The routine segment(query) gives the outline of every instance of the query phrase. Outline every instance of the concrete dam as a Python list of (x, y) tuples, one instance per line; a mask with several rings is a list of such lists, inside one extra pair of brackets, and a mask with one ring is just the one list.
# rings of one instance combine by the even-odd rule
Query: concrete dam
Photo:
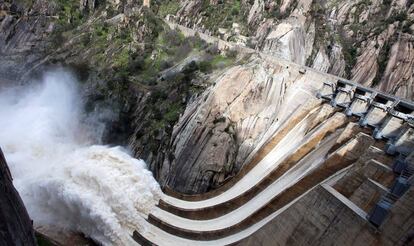
[[(334, 83), (324, 83), (315, 97), (315, 104), (305, 105), (288, 119), (263, 146), (238, 175), (217, 190), (199, 195), (189, 195), (179, 194), (167, 189), (154, 212), (148, 216), (149, 230), (143, 233), (134, 232), (134, 238), (141, 244), (173, 245), (182, 244), (218, 245), (237, 244), (243, 245), (260, 242), (264, 245), (277, 239), (280, 244), (288, 244), (298, 232), (305, 233), (305, 238), (314, 240), (322, 244), (333, 237), (343, 245), (359, 244), (368, 239), (371, 245), (380, 242), (385, 245), (402, 243), (403, 235), (409, 234), (412, 226), (413, 207), (407, 204), (412, 204), (414, 191), (411, 187), (414, 164), (412, 150), (414, 146), (412, 114), (414, 108), (411, 103), (399, 100), (383, 94), (342, 81)], [(319, 227), (312, 231), (301, 231), (307, 222)], [(405, 224), (396, 221), (399, 216), (406, 216)], [(315, 218), (324, 218), (323, 224), (315, 224)], [(324, 236), (322, 232), (329, 229), (334, 231)], [(349, 241), (349, 235), (355, 236), (355, 241)], [(332, 227), (336, 219), (342, 221)], [(303, 136), (295, 135), (302, 130)], [(286, 147), (293, 151), (282, 151)], [(300, 206), (304, 209), (299, 213)], [(298, 244), (307, 242), (294, 242)]]
[[(133, 232), (133, 238), (141, 245), (321, 245), (337, 244), (342, 245), (409, 245), (413, 243), (414, 213), (414, 189), (412, 185), (414, 169), (414, 104), (410, 102), (332, 75), (324, 74), (296, 64), (253, 51), (243, 47), (238, 48), (250, 53), (255, 53), (270, 71), (285, 71), (296, 80), (287, 90), (285, 99), (281, 104), (286, 110), (278, 115), (280, 123), (271, 128), (262, 141), (245, 161), (240, 172), (217, 189), (199, 195), (188, 195), (176, 192), (166, 187), (156, 208), (148, 215), (146, 230)], [(234, 44), (220, 41), (223, 49), (234, 48)], [(190, 36), (196, 33), (177, 26)], [(218, 41), (211, 37), (211, 42)]]

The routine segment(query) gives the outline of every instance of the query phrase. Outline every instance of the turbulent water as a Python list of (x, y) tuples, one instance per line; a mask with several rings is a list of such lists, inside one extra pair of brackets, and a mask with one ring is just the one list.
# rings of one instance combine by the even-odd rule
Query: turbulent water
[(0, 89), (0, 145), (3, 149), (14, 179), (14, 183), (20, 194), (36, 227), (51, 226), (82, 233), (104, 244), (132, 244), (131, 233), (133, 229), (143, 229), (141, 223), (160, 197), (160, 188), (143, 161), (132, 158), (120, 147), (110, 147), (92, 144), (97, 143), (100, 124), (93, 124), (81, 114), (82, 105), (74, 79), (68, 73), (55, 72), (46, 74), (43, 80), (31, 87), (4, 89)]

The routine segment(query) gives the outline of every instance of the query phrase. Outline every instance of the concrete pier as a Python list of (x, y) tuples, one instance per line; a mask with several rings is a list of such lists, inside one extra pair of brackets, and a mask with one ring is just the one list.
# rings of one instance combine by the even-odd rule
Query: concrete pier
[(403, 155), (407, 156), (413, 151), (414, 147), (414, 123), (412, 122), (408, 122), (403, 125), (399, 134), (395, 139), (396, 140), (391, 140), (387, 145), (387, 150), (386, 148), (387, 153), (391, 154), (395, 154), (399, 153)]
[(347, 108), (351, 105), (353, 97), (354, 97), (354, 92), (356, 88), (356, 86), (339, 81), (338, 81), (336, 85), (336, 93), (334, 99), (331, 101), (331, 105), (335, 107), (336, 106)]
[(373, 99), (377, 94), (376, 92), (371, 92), (356, 88), (353, 99), (349, 107), (346, 109), (345, 114), (348, 116), (355, 116), (362, 117), (366, 114)]
[(327, 100), (329, 100), (329, 101), (333, 99), (335, 95), (336, 88), (335, 83), (329, 82), (325, 82), (324, 81), (323, 86), (319, 92), (318, 91), (317, 97), (320, 98)]
[(374, 99), (369, 108), (368, 111), (362, 119), (361, 117), (360, 125), (363, 126), (379, 127), (385, 120), (387, 116), (387, 112), (390, 106), (392, 106), (393, 102), (393, 101), (388, 99), (380, 94), (378, 94)]
[(397, 138), (403, 126), (404, 122), (406, 122), (410, 117), (410, 115), (407, 115), (401, 112), (399, 112), (394, 109), (390, 109), (383, 123), (380, 127), (376, 128), (374, 132), (374, 137), (377, 139), (385, 138), (390, 139), (392, 139)]
[(317, 93), (317, 97), (327, 101), (334, 107), (344, 108), (346, 116), (355, 116), (360, 117), (359, 123), (362, 127), (369, 126), (374, 128), (373, 135), (374, 139), (388, 139), (387, 150), (388, 154), (394, 154), (398, 153), (408, 155), (414, 148), (413, 136), (414, 116), (414, 104), (372, 89), (364, 87), (348, 81), (343, 80), (339, 80), (334, 83), (330, 82), (325, 82), (322, 87)]

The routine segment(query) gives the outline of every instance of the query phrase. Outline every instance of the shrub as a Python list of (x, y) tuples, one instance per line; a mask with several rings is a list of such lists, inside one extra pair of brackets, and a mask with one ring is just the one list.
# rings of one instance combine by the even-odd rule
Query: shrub
[(213, 67), (211, 63), (212, 62), (206, 61), (201, 61), (198, 66), (199, 66), (200, 71), (204, 73), (208, 73), (212, 71)]
[(218, 44), (217, 43), (213, 43), (215, 44), (211, 44), (206, 50), (206, 54), (207, 53), (211, 55), (216, 55), (220, 53), (218, 46)]
[(160, 63), (159, 67), (161, 71), (169, 68), (173, 65), (172, 62), (171, 62), (167, 60), (162, 60)]
[(180, 8), (180, 4), (179, 1), (173, 0), (169, 0), (171, 1), (166, 1), (166, 3), (162, 3), (159, 8), (158, 11), (158, 15), (164, 18), (169, 14), (173, 14), (173, 15), (177, 13)]
[(163, 43), (168, 44), (175, 46), (177, 46), (181, 45), (184, 40), (185, 39), (183, 34), (180, 32), (176, 30), (169, 30), (165, 32), (165, 33), (161, 38), (165, 39), (160, 41)]
[(233, 7), (231, 11), (231, 15), (235, 16), (239, 14), (239, 9), (237, 7)]
[(194, 72), (199, 69), (199, 67), (195, 61), (192, 61), (186, 65), (183, 69), (183, 73), (186, 75), (190, 74)]
[(141, 56), (135, 56), (137, 57), (131, 56), (128, 65), (128, 69), (134, 71), (142, 71), (140, 70), (144, 69), (145, 63), (144, 58)]

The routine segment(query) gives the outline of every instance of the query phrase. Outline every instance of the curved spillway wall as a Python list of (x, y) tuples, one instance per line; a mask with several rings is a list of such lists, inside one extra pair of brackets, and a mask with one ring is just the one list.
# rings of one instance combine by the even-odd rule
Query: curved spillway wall
[[(382, 201), (382, 196), (395, 197), (388, 189), (399, 190), (404, 179), (393, 173), (392, 167), (396, 154), (403, 160), (414, 149), (412, 129), (413, 109), (412, 104), (367, 88), (362, 87), (348, 81), (338, 80), (333, 83), (322, 83), (334, 77), (324, 77), (312, 71), (299, 71), (289, 65), (283, 67), (283, 63), (277, 63), (274, 70), (269, 69), (273, 76), (284, 77), (287, 85), (280, 108), (276, 113), (279, 120), (266, 129), (261, 141), (246, 160), (239, 174), (214, 191), (199, 195), (187, 195), (169, 191), (161, 199), (157, 209), (149, 216), (148, 222), (152, 224), (148, 232), (134, 233), (134, 238), (141, 243), (153, 243), (161, 245), (168, 245), (172, 242), (182, 245), (198, 244), (203, 245), (219, 245), (252, 242), (264, 231), (271, 234), (267, 229), (279, 221), (277, 217), (283, 214), (294, 216), (295, 211), (289, 208), (296, 202), (302, 202), (305, 196), (315, 196), (315, 192), (328, 196), (326, 207), (333, 206), (348, 208), (350, 213), (343, 213), (338, 227), (344, 226), (351, 216), (358, 217), (355, 223), (363, 228), (368, 237), (374, 236), (367, 228), (380, 225), (372, 223), (375, 214), (371, 210)], [(335, 184), (345, 182), (350, 175), (352, 184), (347, 186), (349, 191)], [(265, 245), (271, 245), (277, 238), (260, 242)], [(308, 231), (303, 240), (317, 236)], [(282, 239), (283, 230), (276, 231)], [(387, 237), (387, 233), (382, 233), (381, 237)], [(293, 120), (300, 115), (301, 120)], [(308, 104), (313, 105), (304, 111)], [(393, 183), (393, 187), (385, 186)], [(320, 100), (316, 100), (317, 94)]]
[(147, 169), (143, 161), (132, 158), (125, 149), (98, 145), (100, 124), (84, 117), (81, 112), (82, 104), (76, 86), (76, 82), (69, 73), (61, 72), (47, 73), (42, 81), (32, 82), (33, 86), (4, 89), (0, 92), (0, 144), (8, 160), (15, 186), (19, 192), (37, 229), (47, 231), (56, 228), (63, 228), (70, 231), (80, 232), (104, 245), (122, 245), (134, 243), (130, 236), (135, 229), (142, 228), (143, 222), (158, 200), (161, 192), (158, 184)]

